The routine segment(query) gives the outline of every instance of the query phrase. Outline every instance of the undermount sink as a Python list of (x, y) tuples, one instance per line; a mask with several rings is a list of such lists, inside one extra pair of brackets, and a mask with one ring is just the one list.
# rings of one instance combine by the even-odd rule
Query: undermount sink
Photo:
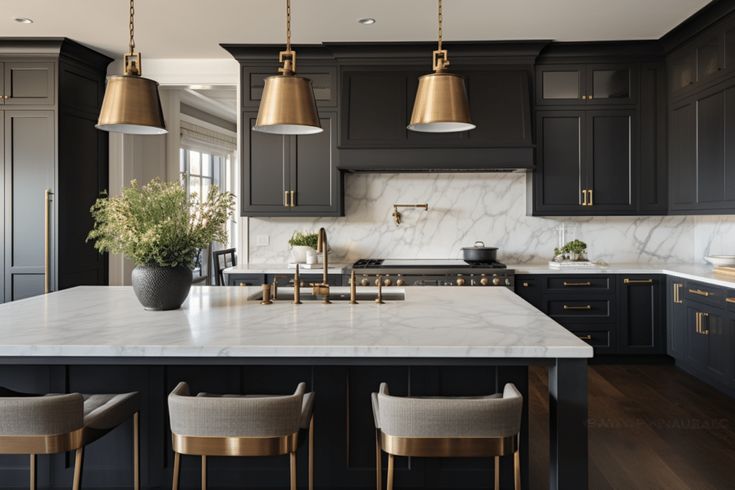
[[(384, 302), (395, 301), (401, 301), (405, 300), (405, 289), (401, 288), (383, 288), (382, 297)], [(350, 287), (330, 287), (329, 301), (350, 301)], [(377, 297), (378, 293), (377, 287), (358, 287), (356, 297), (357, 302), (366, 301), (374, 301)], [(300, 298), (302, 302), (311, 301), (323, 301), (323, 296), (313, 295), (311, 286), (303, 286), (300, 292)], [(277, 298), (271, 298), (277, 301), (293, 301), (294, 294), (293, 287), (278, 287)], [(262, 293), (258, 292), (250, 299), (257, 300), (262, 299)]]

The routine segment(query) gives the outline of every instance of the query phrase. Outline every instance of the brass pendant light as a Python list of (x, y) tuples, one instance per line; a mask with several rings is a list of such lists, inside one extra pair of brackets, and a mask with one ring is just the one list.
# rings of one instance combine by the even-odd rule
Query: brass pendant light
[(283, 66), (277, 70), (282, 74), (266, 77), (262, 97), (256, 122), (253, 129), (260, 132), (285, 135), (303, 135), (314, 134), (322, 132), (311, 81), (307, 78), (296, 76), (296, 54), (291, 48), (291, 13), (290, 0), (286, 0), (286, 50), (279, 53), (279, 61)]
[(130, 0), (129, 41), (129, 52), (123, 55), (124, 67), (124, 74), (120, 76), (109, 76), (98, 121), (96, 128), (106, 131), (130, 134), (153, 135), (167, 133), (158, 92), (158, 82), (142, 77), (141, 58), (140, 52), (135, 52), (134, 29), (134, 0)]
[(419, 132), (442, 133), (465, 131), (470, 130), (476, 127), (471, 121), (467, 94), (463, 77), (446, 71), (449, 64), (447, 52), (442, 46), (443, 37), (442, 26), (443, 21), (442, 10), (442, 0), (438, 0), (438, 48), (433, 53), (433, 68), (434, 72), (420, 77), (410, 123), (407, 129)]

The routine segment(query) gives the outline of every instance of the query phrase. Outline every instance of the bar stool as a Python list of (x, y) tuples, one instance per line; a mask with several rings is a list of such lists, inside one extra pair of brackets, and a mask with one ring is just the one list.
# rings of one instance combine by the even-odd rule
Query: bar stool
[(30, 489), (36, 490), (36, 459), (38, 454), (52, 454), (75, 450), (73, 490), (81, 489), (84, 447), (98, 439), (132, 417), (133, 421), (133, 442), (134, 460), (133, 480), (135, 490), (140, 489), (139, 466), (139, 394), (135, 392), (122, 394), (83, 395), (78, 393), (38, 395), (15, 392), (0, 386), (0, 454), (30, 454)]
[(400, 397), (390, 396), (387, 383), (381, 383), (379, 393), (372, 393), (372, 401), (376, 430), (376, 489), (381, 490), (382, 482), (382, 461), (381, 450), (388, 453), (387, 490), (393, 490), (394, 478), (394, 456), (430, 457), (494, 457), (495, 469), (494, 489), (500, 490), (500, 457), (513, 454), (515, 490), (520, 490), (520, 473), (519, 440), (523, 401), (522, 395), (513, 384), (506, 384), (502, 394), (479, 397)]
[(207, 456), (273, 456), (290, 454), (290, 490), (297, 490), (296, 452), (298, 448), (298, 437), (300, 429), (308, 429), (308, 489), (313, 490), (313, 456), (314, 426), (313, 413), (314, 393), (305, 393), (305, 383), (300, 383), (293, 395), (219, 395), (201, 392), (196, 396), (191, 396), (188, 384), (181, 381), (169, 395), (168, 402), (174, 455), (173, 490), (179, 489), (181, 455), (201, 455), (201, 488), (205, 490), (207, 482)]

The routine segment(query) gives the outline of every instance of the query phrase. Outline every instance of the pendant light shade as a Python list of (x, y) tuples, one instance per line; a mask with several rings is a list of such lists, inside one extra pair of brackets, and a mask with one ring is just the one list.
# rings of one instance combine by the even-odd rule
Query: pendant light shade
[(444, 133), (472, 130), (476, 127), (471, 121), (468, 99), (463, 77), (446, 71), (449, 64), (447, 51), (442, 48), (443, 35), (442, 30), (443, 17), (442, 12), (442, 0), (438, 0), (438, 49), (433, 52), (433, 59), (432, 63), (434, 72), (420, 77), (410, 123), (407, 129), (419, 132)]
[(278, 70), (281, 74), (266, 78), (257, 118), (253, 130), (268, 133), (284, 135), (303, 135), (314, 134), (322, 132), (311, 80), (295, 75), (296, 67), (296, 54), (291, 48), (291, 13), (290, 0), (286, 0), (286, 50), (279, 53), (279, 63), (283, 64)]
[(444, 72), (423, 75), (419, 79), (419, 83), (410, 123), (408, 129), (415, 131), (440, 133), (464, 131), (474, 129), (475, 125), (471, 121), (464, 79), (460, 75)]
[(163, 116), (158, 90), (158, 82), (142, 77), (141, 54), (135, 51), (134, 30), (134, 0), (130, 0), (129, 41), (129, 52), (123, 55), (124, 71), (123, 76), (112, 76), (108, 77), (104, 98), (96, 127), (101, 130), (129, 134), (152, 135), (167, 133)]

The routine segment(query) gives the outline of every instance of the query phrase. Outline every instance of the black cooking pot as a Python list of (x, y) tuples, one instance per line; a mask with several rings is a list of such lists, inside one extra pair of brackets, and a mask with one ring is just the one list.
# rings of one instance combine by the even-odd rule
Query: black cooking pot
[(486, 247), (483, 241), (476, 241), (473, 247), (466, 247), (462, 248), (463, 256), (463, 260), (470, 264), (479, 263), (490, 263), (496, 261), (497, 248), (491, 247)]

